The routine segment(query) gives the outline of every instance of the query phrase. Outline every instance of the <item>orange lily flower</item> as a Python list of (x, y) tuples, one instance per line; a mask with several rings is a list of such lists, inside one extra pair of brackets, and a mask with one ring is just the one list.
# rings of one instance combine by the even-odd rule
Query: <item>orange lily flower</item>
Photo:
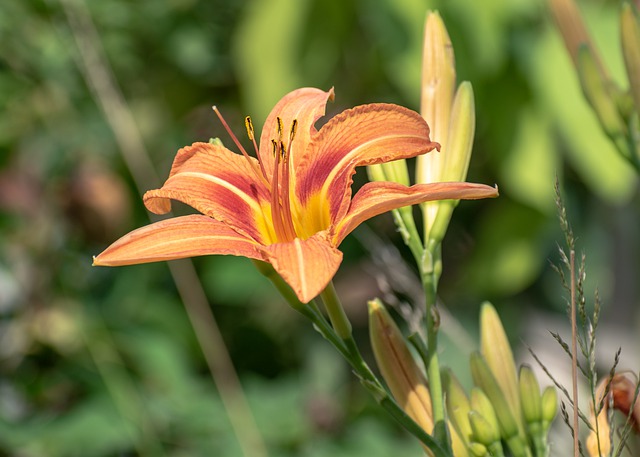
[(309, 302), (325, 288), (336, 272), (342, 260), (338, 246), (350, 232), (365, 220), (392, 209), (437, 199), (471, 199), (497, 196), (497, 190), (489, 186), (467, 183), (441, 183), (406, 186), (389, 182), (373, 182), (366, 184), (351, 198), (352, 177), (356, 167), (413, 157), (440, 147), (429, 139), (429, 127), (416, 112), (392, 104), (370, 104), (349, 109), (332, 118), (318, 131), (313, 124), (324, 115), (326, 102), (333, 97), (333, 91), (305, 88), (288, 93), (272, 110), (263, 128), (259, 148), (255, 141), (251, 121), (247, 117), (247, 130), (256, 150), (257, 159), (249, 156), (232, 134), (243, 155), (237, 154), (222, 146), (206, 143), (196, 143), (178, 151), (168, 179), (161, 188), (144, 194), (144, 204), (152, 213), (165, 214), (170, 211), (170, 198), (188, 204), (203, 214), (169, 218), (135, 230), (115, 242), (94, 259), (94, 265), (117, 266), (216, 254), (230, 254), (269, 262), (289, 285), (302, 302)]

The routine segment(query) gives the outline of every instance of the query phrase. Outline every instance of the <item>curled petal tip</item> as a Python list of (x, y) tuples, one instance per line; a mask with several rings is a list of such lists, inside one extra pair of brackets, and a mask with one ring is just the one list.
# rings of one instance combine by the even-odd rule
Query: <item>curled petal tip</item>
[(329, 94), (328, 100), (333, 102), (335, 98), (335, 91), (333, 85), (329, 90), (328, 92)]

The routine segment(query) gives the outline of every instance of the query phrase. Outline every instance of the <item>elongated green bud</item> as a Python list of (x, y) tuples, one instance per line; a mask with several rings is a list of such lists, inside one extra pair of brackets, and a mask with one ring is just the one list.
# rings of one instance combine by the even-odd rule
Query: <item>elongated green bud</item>
[(449, 417), (453, 425), (461, 437), (468, 443), (472, 432), (469, 422), (468, 415), (471, 409), (469, 400), (462, 386), (451, 370), (447, 369), (442, 371), (442, 378), (446, 395), (446, 406)]
[(519, 378), (519, 383), (520, 393), (523, 415), (528, 424), (537, 423), (541, 421), (542, 417), (541, 397), (539, 384), (533, 371), (529, 365), (522, 365), (520, 369)]
[(621, 17), (621, 42), (625, 65), (630, 85), (631, 92), (634, 102), (636, 112), (640, 114), (640, 27), (637, 14), (634, 7), (626, 2), (622, 4)]
[(453, 454), (456, 457), (471, 457), (469, 452), (467, 440), (462, 438), (457, 429), (453, 425), (451, 421), (448, 421), (449, 432), (451, 439)]
[(557, 413), (558, 405), (558, 400), (557, 391), (554, 386), (549, 386), (544, 389), (542, 394), (541, 401), (541, 410), (543, 429), (548, 430), (551, 424), (555, 418)]
[[(480, 414), (496, 431), (499, 439), (500, 434), (500, 430), (495, 411), (489, 399), (480, 388), (474, 387), (471, 392), (471, 398), (470, 402), (471, 410)], [(487, 444), (483, 440), (477, 439), (480, 443)]]
[(443, 171), (443, 181), (465, 181), (469, 165), (475, 132), (475, 112), (474, 93), (471, 83), (467, 81), (463, 81), (457, 89), (453, 103), (448, 134), (447, 149), (446, 153), (449, 157), (446, 163), (447, 167)]
[(388, 181), (389, 179), (386, 174), (385, 169), (381, 164), (376, 164), (367, 166), (367, 173), (370, 181)]
[(486, 362), (480, 353), (474, 352), (471, 356), (471, 372), (475, 384), (482, 389), (493, 405), (500, 426), (502, 437), (507, 443), (514, 457), (530, 456), (531, 454), (524, 436), (524, 432), (520, 433), (518, 423), (514, 417), (506, 400), (504, 394)]
[(469, 447), (472, 430), (469, 423), (468, 414), (470, 410), (469, 400), (463, 388), (455, 376), (450, 369), (444, 369), (441, 376), (445, 392), (446, 405), (449, 422), (449, 430), (453, 449), (455, 457), (471, 457)]
[(482, 414), (472, 409), (469, 414), (469, 420), (473, 433), (473, 440), (482, 444), (488, 448), (492, 447), (495, 442), (500, 442), (500, 430), (492, 424), (490, 420), (486, 419)]
[(367, 167), (368, 174), (371, 181), (388, 181), (395, 182), (407, 186), (411, 185), (410, 181), (406, 160), (403, 159), (380, 164), (371, 165)]
[(604, 131), (612, 140), (622, 155), (628, 160), (633, 161), (634, 159), (625, 138), (627, 133), (626, 125), (620, 114), (614, 94), (617, 90), (611, 81), (605, 80), (599, 70), (596, 58), (590, 48), (584, 46), (579, 49), (578, 54), (577, 68), (583, 92), (596, 114)]
[(478, 442), (472, 442), (469, 447), (470, 453), (475, 457), (490, 457), (489, 451), (486, 446)]
[(538, 381), (531, 367), (526, 364), (520, 367), (519, 382), (522, 404), (523, 415), (525, 419), (527, 432), (529, 439), (533, 446), (534, 454), (538, 457), (548, 457), (548, 452), (547, 435), (548, 427), (544, 427), (542, 409), (542, 398)]
[(482, 304), (480, 315), (480, 336), (481, 353), (496, 381), (508, 405), (511, 415), (514, 419), (519, 433), (524, 436), (524, 427), (521, 420), (521, 414), (520, 393), (518, 385), (516, 368), (512, 351), (503, 326), (497, 311), (488, 301)]

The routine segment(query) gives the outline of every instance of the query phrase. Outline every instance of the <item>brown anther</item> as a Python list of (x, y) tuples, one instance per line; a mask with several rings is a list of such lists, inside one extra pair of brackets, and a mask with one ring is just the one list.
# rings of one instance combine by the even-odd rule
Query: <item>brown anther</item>
[(282, 119), (279, 117), (276, 118), (277, 122), (277, 126), (278, 140), (281, 140), (283, 135), (284, 128)]
[(245, 121), (245, 125), (249, 139), (252, 141), (254, 140), (254, 128), (250, 116), (246, 116)]
[(298, 123), (297, 119), (294, 119), (292, 122), (290, 130), (290, 142), (292, 142), (294, 138), (297, 131), (297, 127)]

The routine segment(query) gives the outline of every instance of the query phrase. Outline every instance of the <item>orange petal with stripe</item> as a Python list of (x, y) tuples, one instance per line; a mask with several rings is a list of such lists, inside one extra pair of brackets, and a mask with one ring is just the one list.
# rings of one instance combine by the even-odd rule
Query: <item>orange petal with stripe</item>
[(185, 258), (196, 256), (219, 254), (242, 256), (255, 259), (263, 259), (256, 243), (235, 231), (223, 223), (202, 215), (191, 215), (167, 219), (134, 230), (113, 243), (99, 255), (94, 258), (93, 265), (110, 266), (119, 266)]
[(351, 202), (348, 213), (337, 225), (334, 232), (334, 242), (338, 244), (361, 223), (375, 216), (391, 210), (428, 201), (439, 200), (477, 199), (494, 197), (498, 197), (498, 189), (487, 185), (461, 182), (453, 182), (422, 184), (418, 184), (408, 187), (397, 183), (387, 182), (372, 182), (364, 185), (356, 194)]
[(169, 198), (189, 205), (204, 214), (232, 226), (236, 230), (261, 243), (266, 243), (270, 237), (270, 224), (267, 214), (270, 210), (270, 192), (261, 178), (257, 161), (234, 153), (223, 147), (207, 143), (196, 143), (180, 150), (175, 160), (169, 177), (161, 189), (149, 191), (144, 195), (144, 203), (150, 211), (160, 215), (169, 211), (171, 207)]
[(302, 302), (306, 303), (319, 295), (336, 273), (342, 260), (342, 253), (331, 244), (328, 240), (326, 232), (320, 232), (305, 240), (297, 238), (290, 242), (274, 244), (263, 248), (266, 259), (290, 286)]
[[(437, 148), (438, 144), (430, 141), (428, 124), (415, 112), (397, 105), (383, 104), (370, 104), (349, 109), (334, 117), (324, 125), (312, 141), (296, 172), (296, 193), (301, 207), (306, 211), (327, 211), (316, 206), (327, 205), (331, 222), (335, 223), (343, 217), (349, 207), (352, 179), (356, 167), (413, 157)], [(310, 201), (312, 207), (307, 207)]]
[(284, 130), (283, 134), (287, 142), (293, 120), (297, 120), (297, 129), (291, 152), (291, 158), (290, 165), (292, 170), (296, 169), (299, 161), (311, 139), (318, 133), (314, 126), (315, 122), (325, 114), (325, 108), (328, 101), (334, 98), (333, 88), (326, 92), (315, 88), (302, 88), (293, 91), (283, 97), (271, 111), (263, 127), (260, 140), (260, 158), (268, 176), (272, 176), (274, 160), (272, 152), (271, 139), (278, 140), (277, 127), (277, 117), (282, 120)]

